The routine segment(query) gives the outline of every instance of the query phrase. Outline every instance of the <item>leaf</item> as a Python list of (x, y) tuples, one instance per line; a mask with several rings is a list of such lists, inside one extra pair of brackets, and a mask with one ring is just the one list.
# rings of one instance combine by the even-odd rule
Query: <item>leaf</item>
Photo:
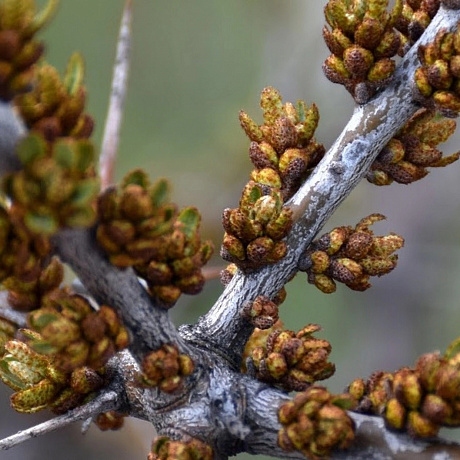
[(168, 201), (169, 201), (170, 190), (170, 186), (169, 182), (165, 179), (160, 179), (153, 185), (151, 189), (150, 194), (152, 200), (152, 204), (156, 207), (160, 207)]
[(449, 344), (449, 345), (446, 350), (445, 354), (445, 358), (449, 360), (450, 359), (454, 358), (456, 355), (460, 353), (460, 337), (459, 337)]
[(33, 232), (38, 234), (47, 235), (51, 235), (55, 233), (58, 229), (58, 223), (54, 217), (49, 215), (38, 214), (31, 212), (27, 212), (25, 216), (24, 221), (27, 227)]
[[(36, 13), (31, 23), (27, 28), (25, 32), (25, 36), (30, 36), (36, 33), (40, 29), (46, 25), (46, 23), (50, 21), (57, 10), (57, 5), (58, 7), (59, 0), (49, 0), (46, 6), (40, 11)], [(16, 0), (17, 4), (22, 2)]]
[(70, 206), (81, 207), (90, 204), (93, 199), (97, 196), (99, 189), (99, 180), (94, 178), (90, 178), (88, 179), (84, 179), (79, 181), (75, 187), (74, 192), (70, 199)]
[(196, 208), (192, 207), (188, 207), (183, 209), (179, 214), (176, 220), (181, 223), (181, 229), (186, 236), (188, 240), (192, 239), (195, 235), (198, 229), (201, 220), (201, 216), (199, 212)]
[(135, 169), (127, 174), (123, 179), (121, 187), (126, 188), (127, 186), (132, 184), (141, 186), (142, 188), (146, 188), (150, 185), (150, 181), (146, 172), (141, 169)]
[(43, 138), (36, 134), (31, 134), (26, 137), (20, 141), (17, 147), (17, 154), (20, 160), (23, 165), (29, 165), (37, 158), (44, 156), (46, 152), (46, 144)]
[(70, 58), (65, 72), (64, 79), (64, 86), (68, 94), (71, 96), (75, 95), (79, 89), (82, 85), (85, 71), (84, 66), (84, 62), (82, 57), (80, 53), (73, 53)]
[(74, 142), (70, 140), (61, 139), (55, 142), (53, 148), (53, 157), (57, 164), (65, 169), (73, 169), (77, 163), (77, 154)]
[(94, 163), (95, 159), (95, 152), (94, 145), (88, 140), (81, 139), (76, 143), (77, 157), (77, 161), (75, 166), (82, 174)]

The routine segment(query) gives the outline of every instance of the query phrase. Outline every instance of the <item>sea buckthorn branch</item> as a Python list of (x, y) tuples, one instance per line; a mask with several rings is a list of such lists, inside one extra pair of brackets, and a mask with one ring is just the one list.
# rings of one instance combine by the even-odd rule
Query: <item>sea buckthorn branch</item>
[[(94, 230), (60, 230), (52, 239), (54, 251), (73, 267), (83, 283), (98, 302), (111, 305), (122, 313), (125, 326), (141, 338), (132, 345), (131, 350), (138, 361), (149, 351), (155, 350), (172, 339), (181, 352), (188, 351), (199, 358), (196, 371), (189, 377), (193, 384), (193, 392), (190, 388), (171, 399), (161, 397), (158, 388), (144, 388), (138, 385), (139, 367), (128, 353), (123, 354), (116, 368), (124, 374), (124, 381), (119, 390), (123, 401), (115, 408), (152, 422), (160, 434), (179, 441), (184, 435), (207, 441), (216, 451), (215, 458), (223, 458), (243, 450), (253, 453), (264, 453), (286, 458), (304, 458), (300, 452), (287, 453), (277, 444), (281, 423), (277, 415), (280, 406), (291, 399), (286, 393), (256, 381), (249, 375), (240, 374), (238, 366), (243, 347), (253, 328), (241, 314), (245, 300), (251, 302), (261, 295), (273, 298), (296, 271), (299, 257), (341, 201), (365, 174), (376, 155), (401, 126), (417, 109), (406, 86), (407, 76), (404, 72), (412, 72), (416, 59), (415, 54), (409, 52), (402, 64), (403, 68), (396, 72), (394, 83), (380, 97), (357, 110), (350, 123), (315, 172), (288, 205), (292, 207), (295, 224), (287, 243), (289, 250), (286, 259), (277, 265), (247, 276), (236, 273), (224, 294), (210, 313), (196, 328), (183, 327), (181, 340), (166, 313), (156, 311), (131, 269), (122, 272), (111, 265), (96, 247)], [(422, 39), (428, 41), (438, 27), (454, 28), (459, 18), (441, 9)], [(357, 438), (371, 434), (365, 425), (376, 425), (372, 418), (363, 419), (356, 416), (360, 423), (355, 434)], [(358, 458), (357, 452), (371, 452), (356, 444), (356, 450), (343, 455)], [(421, 444), (413, 442), (412, 447), (419, 452)], [(188, 374), (189, 366), (183, 365), (182, 374)], [(221, 316), (224, 306), (229, 312), (227, 317)], [(199, 352), (206, 347), (209, 355)], [(370, 437), (364, 443), (372, 444)], [(228, 354), (233, 347), (234, 356)], [(270, 287), (262, 290), (263, 284)]]
[[(407, 75), (413, 75), (419, 64), (417, 53), (417, 46), (413, 46), (401, 61), (396, 69), (393, 80), (385, 90), (365, 105), (356, 108), (349, 122), (334, 144), (297, 193), (286, 205), (292, 209), (294, 224), (286, 242), (288, 249), (286, 256), (275, 265), (264, 267), (252, 275), (237, 272), (211, 310), (194, 326), (184, 326), (179, 330), (190, 340), (210, 349), (223, 344), (228, 355), (228, 350), (233, 351), (229, 359), (239, 367), (242, 351), (252, 330), (240, 313), (245, 301), (251, 301), (261, 294), (272, 298), (296, 272), (299, 259), (337, 207), (367, 173), (371, 165), (382, 149), (388, 142), (419, 108), (407, 83)], [(447, 10), (442, 6), (422, 36), (419, 43), (424, 44), (433, 41), (439, 29), (454, 30), (460, 17), (458, 10)]]

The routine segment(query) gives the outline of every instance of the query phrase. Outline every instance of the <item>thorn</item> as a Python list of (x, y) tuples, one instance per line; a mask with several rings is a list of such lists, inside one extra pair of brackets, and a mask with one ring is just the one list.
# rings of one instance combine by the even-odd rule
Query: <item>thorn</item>
[(100, 159), (100, 164), (101, 186), (103, 190), (113, 182), (113, 176), (115, 163), (119, 144), (119, 137), (124, 107), (125, 97), (127, 89), (127, 80), (129, 71), (130, 55), (131, 33), (132, 7), (132, 0), (126, 0), (120, 26), (118, 42), (112, 80), (112, 84), (109, 105), (104, 130)]

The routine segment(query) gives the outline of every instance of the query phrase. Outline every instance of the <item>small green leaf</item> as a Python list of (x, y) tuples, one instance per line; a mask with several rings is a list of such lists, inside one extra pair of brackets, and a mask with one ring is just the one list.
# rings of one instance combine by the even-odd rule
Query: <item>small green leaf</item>
[(24, 220), (27, 227), (33, 232), (38, 234), (49, 235), (55, 233), (58, 229), (58, 223), (54, 217), (50, 215), (37, 214), (32, 212), (27, 212)]
[(129, 185), (138, 185), (144, 188), (148, 188), (150, 184), (150, 181), (146, 172), (141, 169), (135, 169), (127, 174), (123, 179), (121, 187), (125, 188)]
[(57, 353), (59, 349), (51, 345), (49, 342), (45, 341), (38, 341), (36, 342), (30, 342), (30, 347), (35, 351), (43, 355), (49, 355)]
[(46, 143), (44, 139), (40, 136), (36, 134), (31, 134), (26, 137), (20, 141), (17, 147), (17, 153), (20, 160), (23, 165), (29, 165), (37, 158), (44, 156), (46, 152)]
[(29, 317), (30, 325), (35, 329), (41, 330), (42, 329), (51, 323), (57, 320), (58, 319), (58, 315), (57, 314), (49, 313), (45, 313), (39, 312), (39, 310), (36, 311), (40, 313), (38, 314), (33, 314), (29, 315)]
[(192, 239), (195, 235), (200, 224), (201, 218), (199, 211), (193, 207), (189, 207), (183, 209), (179, 214), (176, 220), (182, 224), (181, 229), (188, 239)]
[(95, 221), (96, 215), (94, 210), (88, 206), (83, 207), (74, 209), (72, 213), (65, 219), (66, 226), (71, 227), (88, 227), (92, 225)]
[(165, 179), (159, 179), (153, 186), (150, 191), (150, 195), (152, 199), (152, 202), (155, 207), (159, 207), (165, 204), (169, 200), (170, 192), (170, 186), (169, 182)]
[(88, 179), (84, 179), (79, 181), (75, 187), (74, 193), (72, 195), (70, 199), (70, 205), (77, 207), (81, 207), (87, 205), (89, 205), (92, 200), (96, 198), (99, 190), (99, 180), (94, 178), (90, 178)]
[[(25, 35), (30, 37), (43, 27), (50, 21), (57, 10), (57, 5), (58, 7), (59, 0), (49, 0), (45, 7), (40, 11), (36, 13), (34, 18), (25, 31)], [(20, 1), (16, 3), (21, 3)]]
[(77, 157), (77, 162), (76, 167), (79, 171), (83, 173), (94, 163), (95, 159), (95, 152), (94, 145), (88, 140), (81, 139), (76, 143)]
[(77, 152), (73, 141), (63, 139), (55, 142), (53, 148), (53, 157), (58, 165), (65, 169), (73, 169), (77, 163)]
[(447, 359), (451, 359), (459, 353), (460, 353), (460, 337), (459, 337), (449, 344), (449, 345), (446, 350), (445, 354), (445, 358)]
[(64, 77), (64, 85), (68, 94), (72, 96), (76, 93), (81, 86), (83, 82), (84, 74), (84, 62), (82, 57), (80, 53), (73, 53), (68, 62)]

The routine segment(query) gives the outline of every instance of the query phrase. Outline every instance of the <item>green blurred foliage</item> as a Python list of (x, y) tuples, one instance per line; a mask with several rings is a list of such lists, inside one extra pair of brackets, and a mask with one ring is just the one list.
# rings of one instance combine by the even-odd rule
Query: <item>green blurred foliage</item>
[[(220, 219), (223, 208), (236, 206), (251, 167), (247, 154), (248, 142), (239, 126), (237, 115), (242, 108), (257, 120), (262, 120), (258, 106), (260, 90), (267, 85), (277, 86), (286, 100), (304, 99), (307, 103), (316, 102), (322, 115), (316, 137), (329, 148), (352, 112), (353, 103), (344, 89), (327, 81), (322, 74), (321, 65), (328, 52), (321, 38), (323, 1), (293, 0), (243, 0), (221, 1), (135, 0), (131, 73), (117, 169), (117, 180), (133, 167), (144, 167), (152, 177), (168, 177), (173, 185), (173, 197), (181, 206), (195, 205), (203, 212), (203, 237), (213, 239), (218, 249), (222, 234)], [(419, 354), (436, 349), (442, 349), (460, 333), (459, 286), (459, 238), (458, 164), (444, 170), (434, 170), (428, 178), (409, 187), (397, 185), (379, 188), (363, 182), (341, 207), (328, 224), (324, 231), (338, 225), (354, 225), (360, 218), (373, 212), (385, 213), (389, 221), (375, 226), (376, 233), (395, 231), (406, 238), (406, 247), (400, 253), (400, 265), (388, 276), (373, 282), (374, 288), (364, 293), (349, 292), (341, 285), (337, 293), (327, 296), (307, 284), (303, 274), (288, 285), (288, 299), (280, 310), (286, 326), (297, 330), (309, 321), (323, 325), (322, 336), (332, 343), (337, 372), (326, 384), (337, 393), (353, 378), (367, 376), (377, 368), (392, 370), (404, 365), (412, 365)], [(47, 43), (47, 60), (62, 71), (73, 50), (82, 51), (87, 67), (88, 109), (97, 121), (94, 139), (100, 143), (109, 93), (118, 26), (123, 0), (62, 0), (58, 15), (42, 36)], [(82, 439), (76, 428), (35, 440), (2, 454), (2, 459), (109, 459), (145, 458), (154, 432), (148, 424), (135, 422), (117, 433), (101, 433), (93, 426), (88, 437)], [(203, 293), (196, 297), (184, 296), (172, 312), (175, 323), (192, 322), (209, 309), (223, 289), (216, 279), (208, 283)], [(0, 431), (2, 437), (45, 419), (46, 415), (22, 416), (2, 408)], [(445, 149), (449, 153), (460, 147), (457, 133)], [(210, 262), (215, 266), (224, 266), (217, 256)], [(251, 457), (240, 454), (241, 460)]]

